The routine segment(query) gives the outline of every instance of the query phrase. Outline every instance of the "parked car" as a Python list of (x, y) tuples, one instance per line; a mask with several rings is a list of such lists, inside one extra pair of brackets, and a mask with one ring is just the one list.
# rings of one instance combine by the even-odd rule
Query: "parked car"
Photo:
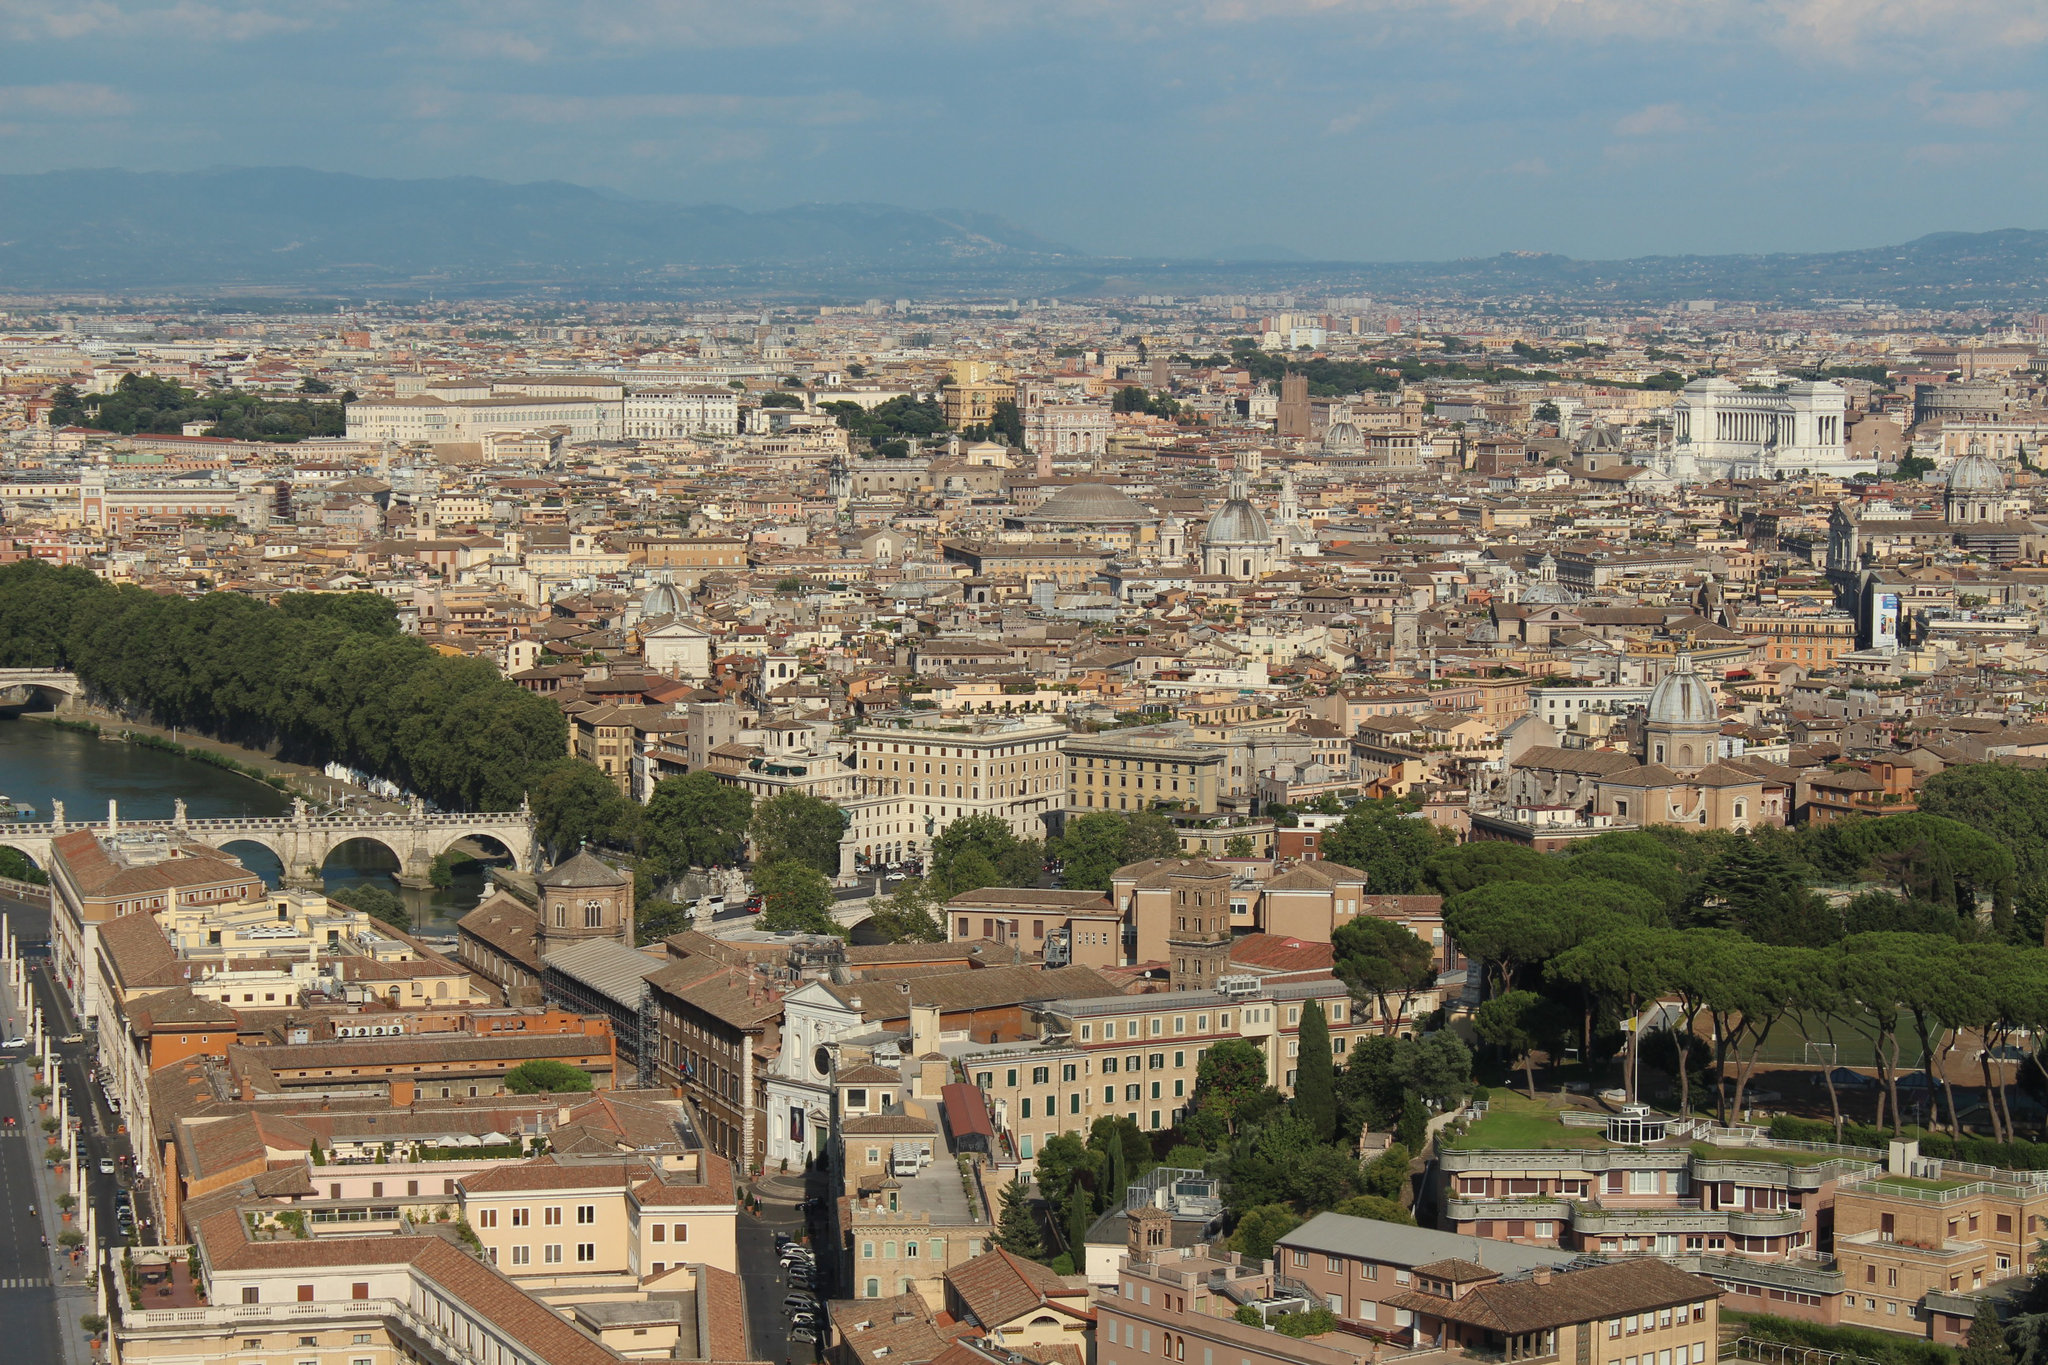
[(819, 1339), (815, 1330), (810, 1327), (793, 1327), (788, 1334), (789, 1340), (815, 1344)]
[(808, 1293), (790, 1293), (782, 1302), (782, 1306), (786, 1309), (807, 1308), (815, 1311), (820, 1305), (820, 1301), (816, 1295)]

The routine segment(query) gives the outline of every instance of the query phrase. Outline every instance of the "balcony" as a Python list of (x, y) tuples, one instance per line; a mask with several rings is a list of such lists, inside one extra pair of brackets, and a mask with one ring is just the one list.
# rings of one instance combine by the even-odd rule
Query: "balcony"
[(1453, 1220), (1505, 1219), (1568, 1220), (1573, 1216), (1575, 1205), (1571, 1200), (1554, 1196), (1503, 1197), (1454, 1195), (1447, 1198), (1445, 1205), (1446, 1216)]

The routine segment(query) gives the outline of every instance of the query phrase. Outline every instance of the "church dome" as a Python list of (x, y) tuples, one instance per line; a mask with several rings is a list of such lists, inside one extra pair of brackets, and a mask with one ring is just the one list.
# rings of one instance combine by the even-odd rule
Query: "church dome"
[(1557, 566), (1553, 555), (1546, 553), (1539, 564), (1535, 581), (1531, 582), (1522, 595), (1521, 601), (1528, 605), (1557, 605), (1572, 602), (1571, 593), (1557, 580)]
[(682, 606), (675, 588), (668, 582), (664, 580), (657, 582), (646, 591), (641, 603), (641, 618), (649, 620), (681, 614)]
[(1270, 540), (1270, 532), (1264, 516), (1245, 498), (1231, 498), (1209, 522), (1200, 540), (1204, 547), (1255, 544), (1263, 545)]
[(1363, 448), (1363, 439), (1358, 427), (1347, 421), (1340, 421), (1327, 428), (1323, 440), (1324, 448), (1332, 450), (1357, 450)]
[(1691, 654), (1680, 653), (1675, 670), (1659, 681), (1649, 697), (1647, 720), (1654, 725), (1698, 725), (1719, 723), (1719, 710), (1713, 692), (1704, 679), (1693, 671)]
[(1093, 523), (1124, 523), (1153, 519), (1143, 506), (1119, 490), (1102, 484), (1086, 483), (1069, 486), (1053, 495), (1032, 514), (1032, 519), (1050, 523), (1088, 524)]
[(2002, 494), (2006, 488), (2004, 476), (1995, 463), (1980, 453), (1972, 452), (1955, 461), (1949, 469), (1946, 487), (1950, 493)]

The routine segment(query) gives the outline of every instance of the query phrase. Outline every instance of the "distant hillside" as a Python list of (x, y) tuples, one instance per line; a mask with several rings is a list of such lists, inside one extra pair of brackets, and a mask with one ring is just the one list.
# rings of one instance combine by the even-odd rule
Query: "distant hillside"
[(756, 214), (728, 207), (655, 204), (554, 181), (516, 185), (474, 178), (418, 180), (375, 179), (290, 168), (247, 168), (181, 173), (81, 170), (0, 177), (0, 289), (162, 289), (286, 285), (310, 288), (506, 285), (569, 282), (651, 288), (735, 269), (751, 276), (766, 267), (792, 267), (813, 278), (895, 267), (922, 269), (1053, 261), (1072, 252), (986, 214), (926, 212), (872, 204), (806, 205)]
[(291, 168), (242, 168), (186, 173), (80, 170), (0, 177), (0, 292), (103, 290), (184, 293), (257, 290), (327, 293), (485, 295), (561, 289), (592, 297), (671, 297), (741, 292), (792, 298), (914, 291), (929, 294), (1191, 293), (1252, 286), (1322, 288), (1394, 298), (1516, 295), (1565, 300), (1653, 303), (1695, 298), (1768, 302), (1855, 299), (1910, 305), (2039, 306), (2048, 289), (2048, 232), (1936, 233), (1899, 246), (1810, 254), (1648, 257), (1606, 262), (1521, 252), (1459, 261), (1366, 263), (1372, 244), (1361, 242), (1353, 260), (1316, 262), (1271, 245), (1235, 247), (1203, 260), (1093, 259), (987, 214), (859, 204), (814, 204), (756, 213), (723, 206), (663, 204), (557, 182), (514, 184), (471, 178), (384, 180)]

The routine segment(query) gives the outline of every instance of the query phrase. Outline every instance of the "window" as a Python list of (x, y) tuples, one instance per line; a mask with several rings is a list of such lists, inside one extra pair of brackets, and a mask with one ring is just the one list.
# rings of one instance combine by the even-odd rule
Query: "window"
[(302, 1302), (310, 1302), (314, 1300), (314, 1286), (309, 1284), (297, 1285), (297, 1301)]
[(579, 1263), (589, 1263), (595, 1261), (595, 1245), (591, 1243), (581, 1243), (577, 1245), (576, 1258)]
[(492, 1208), (486, 1208), (479, 1211), (477, 1217), (477, 1226), (484, 1228), (496, 1228), (498, 1224), (497, 1210)]
[(523, 1266), (530, 1263), (530, 1249), (526, 1246), (512, 1246), (511, 1251), (511, 1264), (515, 1266)]
[(244, 1286), (241, 1291), (241, 1302), (245, 1304), (258, 1304), (260, 1291), (257, 1286)]
[(577, 1223), (585, 1225), (594, 1224), (595, 1220), (595, 1207), (591, 1205), (582, 1205), (577, 1208)]
[(562, 1260), (562, 1246), (558, 1244), (549, 1244), (543, 1247), (543, 1264), (560, 1264)]
[(544, 1226), (561, 1226), (563, 1219), (563, 1210), (558, 1206), (544, 1208)]
[(656, 1223), (651, 1226), (651, 1241), (658, 1243), (665, 1241), (666, 1226)]
[(511, 1226), (516, 1227), (528, 1226), (530, 1222), (530, 1210), (522, 1207), (511, 1209)]

